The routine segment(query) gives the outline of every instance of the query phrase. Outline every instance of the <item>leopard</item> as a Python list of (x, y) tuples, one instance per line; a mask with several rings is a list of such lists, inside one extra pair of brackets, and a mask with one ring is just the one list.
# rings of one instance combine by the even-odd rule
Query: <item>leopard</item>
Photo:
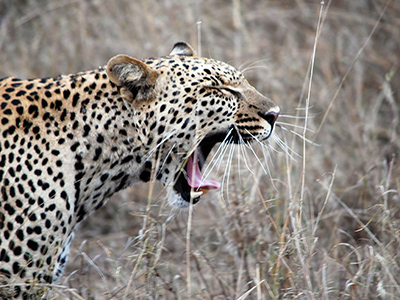
[(208, 179), (201, 173), (207, 158), (215, 145), (225, 142), (236, 144), (267, 140), (273, 133), (280, 109), (273, 101), (256, 90), (246, 79), (242, 73), (229, 64), (211, 58), (198, 56), (191, 46), (184, 42), (177, 42), (169, 55), (140, 59), (123, 54), (112, 57), (104, 67), (85, 72), (51, 78), (23, 79), (8, 77), (0, 80), (0, 298), (39, 299), (46, 298), (62, 275), (77, 225), (105, 204), (112, 195), (138, 182), (159, 181), (166, 187), (168, 200), (172, 207), (188, 207), (197, 203), (204, 194), (220, 187), (219, 182)]

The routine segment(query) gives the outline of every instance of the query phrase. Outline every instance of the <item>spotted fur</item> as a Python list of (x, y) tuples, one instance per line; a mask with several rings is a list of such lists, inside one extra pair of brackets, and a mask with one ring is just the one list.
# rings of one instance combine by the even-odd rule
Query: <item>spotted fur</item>
[(139, 181), (159, 180), (169, 189), (170, 202), (181, 207), (200, 199), (191, 197), (192, 189), (187, 181), (187, 160), (196, 148), (204, 160), (214, 145), (223, 141), (228, 132), (232, 133), (230, 141), (236, 143), (269, 138), (280, 109), (273, 102), (256, 91), (237, 70), (227, 64), (212, 59), (195, 56), (191, 47), (183, 43), (177, 43), (170, 56), (140, 61), (125, 55), (116, 56), (109, 61), (106, 68), (53, 78), (23, 80), (15, 78), (0, 79), (0, 298), (33, 299), (45, 295), (49, 285), (60, 277), (67, 258), (76, 225), (104, 204), (111, 195)]

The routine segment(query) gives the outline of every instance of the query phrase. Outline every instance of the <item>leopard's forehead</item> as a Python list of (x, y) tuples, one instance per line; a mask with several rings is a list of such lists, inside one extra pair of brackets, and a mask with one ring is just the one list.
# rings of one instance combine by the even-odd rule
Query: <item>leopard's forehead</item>
[(214, 59), (202, 57), (179, 56), (167, 57), (145, 59), (143, 62), (150, 66), (152, 68), (159, 71), (161, 74), (166, 73), (171, 76), (182, 78), (182, 84), (183, 80), (192, 81), (205, 82), (210, 81), (210, 85), (222, 85), (220, 84), (238, 85), (245, 80), (243, 74), (232, 66), (226, 63)]

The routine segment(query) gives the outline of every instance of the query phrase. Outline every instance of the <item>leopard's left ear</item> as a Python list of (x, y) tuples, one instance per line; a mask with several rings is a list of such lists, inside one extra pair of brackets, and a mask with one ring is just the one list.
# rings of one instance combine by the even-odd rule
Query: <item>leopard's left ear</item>
[(188, 44), (184, 42), (179, 42), (174, 45), (172, 50), (170, 54), (170, 56), (178, 55), (187, 56), (196, 56), (196, 54), (192, 47)]
[(155, 91), (155, 85), (159, 74), (154, 70), (153, 70), (143, 62), (126, 55), (117, 55), (109, 60), (107, 67), (107, 74), (111, 82), (120, 87), (120, 92), (122, 97), (131, 102), (135, 100), (150, 100), (154, 97)]

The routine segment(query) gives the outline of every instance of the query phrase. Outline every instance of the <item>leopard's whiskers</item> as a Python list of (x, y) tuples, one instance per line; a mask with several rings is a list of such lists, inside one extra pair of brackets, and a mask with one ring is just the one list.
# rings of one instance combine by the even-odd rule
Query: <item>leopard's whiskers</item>
[(274, 132), (271, 136), (270, 138), (282, 149), (285, 154), (289, 156), (289, 158), (295, 161), (296, 161), (295, 156), (299, 158), (301, 158), (301, 155), (300, 155), (294, 150), (287, 145), (284, 141), (280, 139), (278, 135)]
[[(217, 164), (217, 163), (221, 161), (228, 146), (231, 141), (232, 141), (233, 137), (230, 137), (233, 129), (231, 129), (227, 134), (225, 138), (221, 144), (219, 146), (214, 154), (210, 160), (210, 161), (207, 166), (203, 172), (203, 178), (205, 181), (210, 174), (213, 170)], [(227, 140), (229, 137), (231, 138), (230, 139), (228, 143)]]
[(144, 161), (147, 161), (154, 153), (158, 148), (168, 140), (175, 134), (176, 130), (172, 130), (172, 132), (164, 137), (155, 147), (148, 151), (148, 152), (144, 157)]
[(222, 183), (222, 187), (221, 192), (222, 190), (222, 196), (223, 194), (225, 183), (226, 181), (226, 188), (225, 186), (227, 196), (229, 201), (229, 184), (230, 178), (231, 168), (233, 157), (234, 150), (235, 148), (235, 144), (232, 143), (230, 149), (228, 156), (227, 163), (225, 167), (224, 175), (223, 178)]

